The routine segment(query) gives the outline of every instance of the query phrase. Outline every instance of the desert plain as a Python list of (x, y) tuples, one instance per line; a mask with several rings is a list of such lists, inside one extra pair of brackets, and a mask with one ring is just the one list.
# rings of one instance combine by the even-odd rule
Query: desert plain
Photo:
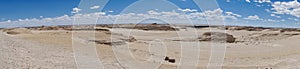
[[(93, 69), (100, 66), (86, 66), (80, 64), (97, 64), (98, 60), (104, 69), (133, 69), (141, 67), (152, 69), (153, 66), (142, 66), (135, 62), (150, 63), (157, 63), (157, 69), (176, 69), (180, 67), (179, 65), (183, 64), (188, 68), (207, 69), (209, 65), (212, 53), (212, 49), (215, 51), (219, 49), (213, 49), (214, 44), (221, 45), (224, 51), (222, 55), (224, 60), (221, 67), (223, 69), (300, 69), (300, 46), (298, 42), (300, 42), (300, 29), (294, 28), (273, 28), (237, 26), (204, 26), (174, 25), (174, 26), (155, 24), (136, 25), (126, 24), (114, 25), (116, 26), (108, 25), (94, 25), (72, 26), (44, 26), (34, 27), (12, 28), (2, 28), (0, 34), (0, 68), (3, 69)], [(181, 58), (190, 59), (185, 61), (191, 61), (190, 63), (181, 62)], [(130, 50), (131, 55), (126, 54)], [(225, 39), (222, 41), (217, 41), (220, 39)], [(212, 35), (214, 33), (217, 35)]]

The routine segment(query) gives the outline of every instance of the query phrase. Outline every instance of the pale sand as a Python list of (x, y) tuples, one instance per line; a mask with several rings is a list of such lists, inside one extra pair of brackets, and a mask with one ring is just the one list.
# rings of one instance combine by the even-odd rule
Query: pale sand
[[(1, 54), (0, 63), (1, 69), (12, 68), (16, 68), (18, 69), (23, 68), (38, 69), (36, 68), (47, 69), (76, 69), (76, 64), (75, 62), (72, 44), (72, 39), (74, 43), (88, 46), (94, 43), (88, 40), (104, 40), (110, 41), (111, 34), (107, 34), (107, 32), (103, 32), (99, 31), (95, 32), (95, 39), (93, 37), (93, 31), (73, 31), (74, 38), (72, 38), (72, 31), (59, 30), (51, 31), (42, 31), (32, 30), (31, 33), (27, 33), (14, 35), (7, 34), (4, 32), (0, 33), (0, 47)], [(298, 44), (300, 40), (300, 35), (288, 35), (291, 34), (300, 34), (300, 32), (289, 32), (281, 33), (278, 31), (269, 31), (266, 30), (262, 31), (226, 31), (230, 34), (234, 35), (237, 39), (238, 42), (234, 43), (227, 43), (226, 50), (225, 58), (222, 69), (256, 69), (260, 68), (263, 69), (267, 68), (280, 69), (298, 69), (300, 64), (300, 47)], [(181, 53), (181, 48), (180, 41), (187, 43), (182, 46), (192, 46), (198, 43), (197, 42), (201, 43), (199, 47), (195, 47), (194, 49), (186, 52), (191, 52), (186, 58), (198, 57), (197, 52), (200, 56), (197, 68), (201, 69), (205, 68), (208, 64), (210, 56), (211, 46), (211, 42), (200, 42), (194, 37), (201, 36), (202, 33), (210, 31), (209, 29), (197, 29), (197, 31), (193, 31), (193, 29), (189, 28), (187, 29), (182, 29), (177, 32), (173, 31), (144, 31), (140, 30), (124, 29), (114, 29), (112, 36), (117, 40), (126, 39), (127, 34), (129, 30), (131, 30), (130, 36), (134, 36), (137, 41), (133, 42), (127, 42), (132, 53), (136, 60), (141, 62), (158, 63), (157, 61), (163, 60), (164, 58), (159, 59), (148, 60), (149, 56), (153, 55), (157, 57), (161, 57), (160, 54), (150, 54), (148, 47), (148, 45), (155, 44), (155, 39), (159, 39), (164, 42), (163, 45), (166, 45), (167, 49), (166, 55), (171, 58), (173, 58), (177, 61), (174, 63), (164, 62), (157, 68), (162, 69), (176, 69), (180, 61)], [(95, 44), (97, 49), (97, 53), (100, 60), (106, 69), (115, 69), (130, 68), (125, 65), (120, 64), (114, 54), (112, 46), (101, 44)], [(125, 61), (125, 57), (131, 57), (131, 55), (121, 55), (119, 61)], [(186, 33), (185, 34), (181, 34), (179, 39), (178, 32)], [(121, 48), (127, 45), (121, 45), (119, 46), (115, 46)], [(194, 33), (197, 32), (197, 36), (194, 34), (188, 34), (190, 33)], [(196, 49), (200, 47), (200, 53)], [(85, 56), (93, 56), (91, 54)], [(271, 35), (273, 34), (279, 34), (277, 35)], [(125, 49), (120, 49), (125, 51)]]

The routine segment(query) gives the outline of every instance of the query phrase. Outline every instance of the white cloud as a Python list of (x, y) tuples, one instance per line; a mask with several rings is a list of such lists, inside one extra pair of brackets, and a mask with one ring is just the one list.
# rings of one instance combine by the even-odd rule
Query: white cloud
[(255, 0), (252, 2), (264, 3), (266, 2), (271, 3), (271, 1), (269, 0)]
[(18, 19), (18, 21), (24, 21), (22, 19)]
[(43, 16), (38, 16), (41, 18), (43, 18)]
[(244, 0), (249, 3), (250, 3), (250, 0)]
[(184, 12), (197, 12), (199, 10), (193, 9), (177, 9)]
[(219, 21), (224, 19), (225, 16), (223, 16), (223, 10), (221, 10), (220, 8), (218, 9), (205, 11), (202, 13), (204, 13), (207, 20), (214, 20), (218, 21), (219, 19)]
[(111, 11), (107, 11), (111, 13), (115, 11), (109, 10)]
[(281, 17), (274, 14), (271, 14), (269, 15), (277, 18), (281, 18)]
[(279, 21), (271, 19), (267, 19), (266, 21), (273, 22), (279, 22)]
[(226, 12), (225, 11), (226, 15), (232, 15), (238, 17), (243, 17), (241, 15), (233, 13), (234, 12)]
[(270, 13), (271, 11), (269, 9), (265, 9), (265, 11)]
[[(7, 25), (10, 26), (17, 26), (21, 24), (23, 25), (21, 26), (29, 26), (48, 25), (61, 25), (72, 24), (75, 17), (76, 24), (77, 23), (86, 24), (91, 23), (95, 23), (97, 22), (98, 24), (109, 23), (114, 23), (116, 18), (117, 19), (118, 19), (117, 23), (126, 23), (137, 22), (145, 18), (157, 18), (159, 19), (171, 21), (170, 23), (183, 23), (191, 21), (195, 23), (205, 23), (207, 20), (212, 21), (216, 23), (222, 23), (223, 19), (238, 19), (236, 18), (241, 16), (240, 15), (230, 12), (223, 12), (223, 10), (221, 9), (217, 9), (213, 10), (210, 10), (202, 12), (192, 12), (188, 14), (180, 13), (174, 11), (166, 12), (158, 12), (154, 10), (148, 11), (148, 13), (140, 14), (135, 13), (131, 13), (115, 15), (106, 15), (106, 13), (102, 12), (93, 13), (87, 14), (75, 14), (74, 16), (70, 16), (66, 15), (58, 17), (51, 18), (33, 19), (21, 19), (17, 21), (7, 21), (12, 23), (9, 23), (14, 25)], [(97, 19), (100, 19), (98, 22)]]
[(256, 15), (252, 15), (254, 16), (249, 16), (246, 18), (243, 19), (254, 20), (260, 20), (260, 17)]
[(71, 13), (77, 13), (81, 11), (81, 9), (80, 9), (76, 7), (77, 8), (73, 8)]
[(278, 1), (273, 3), (272, 6), (273, 8), (270, 9), (276, 11), (272, 13), (279, 14), (286, 14), (298, 17), (300, 17), (300, 3), (296, 0), (293, 1), (285, 2), (280, 2)]
[(147, 12), (149, 13), (147, 14), (156, 15), (160, 15), (162, 14), (153, 10), (151, 10)]
[(90, 7), (90, 9), (99, 9), (101, 7), (97, 5), (95, 6)]
[(12, 22), (10, 21), (12, 20), (7, 20), (8, 23)]
[(289, 16), (288, 20), (300, 21), (298, 20), (300, 19), (294, 18), (290, 18)]

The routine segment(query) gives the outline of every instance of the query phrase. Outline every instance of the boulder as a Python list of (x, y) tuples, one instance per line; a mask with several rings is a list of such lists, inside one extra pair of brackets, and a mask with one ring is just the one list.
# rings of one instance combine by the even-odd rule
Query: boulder
[(222, 42), (226, 42), (231, 43), (235, 42), (235, 39), (237, 38), (232, 37), (234, 36), (227, 33), (215, 32), (204, 32), (206, 33), (202, 33), (204, 34), (200, 37), (199, 38), (200, 41), (211, 41)]

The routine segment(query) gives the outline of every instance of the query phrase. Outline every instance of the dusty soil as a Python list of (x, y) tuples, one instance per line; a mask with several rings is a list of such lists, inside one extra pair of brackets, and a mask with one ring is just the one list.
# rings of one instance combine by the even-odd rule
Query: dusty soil
[[(142, 62), (146, 64), (159, 64), (157, 68), (162, 69), (175, 69), (185, 61), (192, 61), (185, 65), (190, 68), (206, 69), (207, 65), (209, 65), (209, 61), (212, 49), (214, 43), (207, 41), (199, 41), (198, 37), (201, 37), (203, 33), (212, 31), (207, 28), (200, 28), (196, 29), (192, 28), (178, 29), (178, 31), (149, 30), (147, 31), (135, 29), (98, 27), (98, 30), (94, 29), (77, 30), (55, 29), (23, 29), (11, 29), (8, 31), (2, 30), (0, 34), (0, 65), (1, 69), (59, 69), (94, 68), (100, 67), (96, 65), (102, 65), (107, 69), (132, 69), (132, 65), (137, 68), (140, 67), (145, 67), (135, 62)], [(225, 32), (237, 39), (232, 43), (221, 43), (226, 49), (224, 60), (222, 67), (224, 69), (257, 69), (259, 68), (264, 69), (268, 68), (277, 69), (298, 69), (300, 64), (300, 46), (297, 44), (300, 40), (300, 32), (293, 30), (285, 31), (265, 29), (254, 30), (239, 30), (242, 28), (230, 28), (232, 29)], [(166, 56), (173, 60), (170, 62), (165, 60)], [(8, 34), (9, 31), (17, 32), (19, 34)], [(224, 32), (223, 30), (215, 28), (214, 31)], [(89, 63), (95, 63), (94, 65), (88, 66)], [(133, 54), (127, 55), (129, 50)], [(130, 59), (134, 59), (136, 61), (130, 61)], [(185, 59), (194, 59), (192, 60), (183, 60)], [(98, 60), (103, 63), (97, 63)], [(183, 49), (189, 49), (187, 50), (182, 50)]]

